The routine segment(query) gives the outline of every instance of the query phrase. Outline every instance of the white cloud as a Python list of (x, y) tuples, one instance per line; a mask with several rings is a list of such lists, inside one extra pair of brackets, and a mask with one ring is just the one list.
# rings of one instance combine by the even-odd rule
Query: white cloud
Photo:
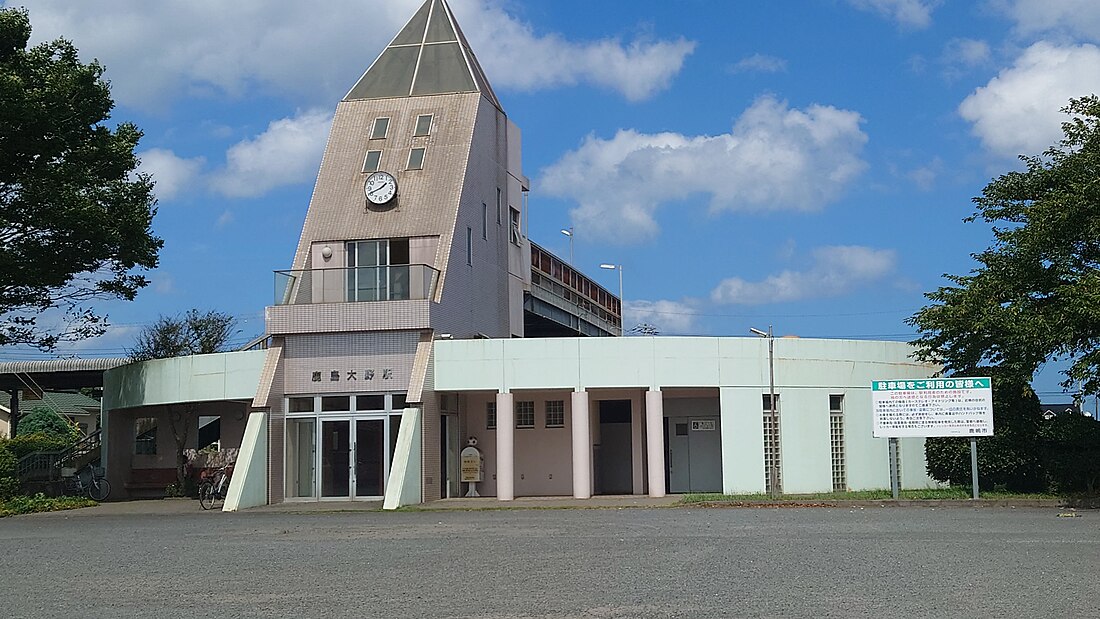
[(151, 284), (154, 291), (159, 294), (164, 295), (169, 295), (177, 292), (174, 278), (169, 273), (159, 272), (151, 277)]
[(636, 40), (626, 43), (614, 38), (584, 43), (569, 42), (557, 34), (537, 35), (531, 25), (516, 20), (492, 2), (480, 2), (454, 7), (458, 18), (490, 80), (495, 85), (530, 91), (565, 86), (586, 82), (619, 92), (631, 101), (643, 100), (668, 87), (673, 77), (679, 73), (687, 56), (694, 51), (695, 43), (684, 39), (661, 41)]
[[(86, 59), (96, 57), (106, 65), (116, 101), (148, 109), (168, 105), (178, 98), (195, 95), (240, 96), (253, 91), (288, 96), (295, 102), (309, 104), (329, 103), (344, 94), (421, 4), (422, 0), (327, 0), (322, 11), (314, 4), (288, 0), (159, 0), (102, 0), (98, 2), (73, 2), (69, 0), (38, 0), (30, 4), (35, 42), (63, 36), (74, 41)], [(631, 99), (643, 99), (668, 86), (695, 45), (685, 40), (621, 40), (571, 41), (552, 33), (536, 33), (533, 27), (506, 12), (504, 0), (473, 0), (451, 3), (494, 87), (537, 90), (584, 82), (610, 88)]]
[(711, 296), (714, 303), (745, 305), (755, 305), (841, 296), (860, 287), (879, 281), (891, 273), (896, 267), (896, 253), (892, 250), (881, 250), (859, 246), (826, 246), (813, 251), (813, 263), (804, 271), (787, 270), (758, 282), (750, 282), (740, 278), (732, 278), (722, 281), (712, 292)]
[(941, 4), (943, 0), (848, 0), (849, 4), (858, 9), (875, 12), (896, 22), (901, 26), (909, 28), (925, 28), (931, 25), (933, 11)]
[(981, 40), (958, 38), (950, 41), (946, 44), (940, 59), (941, 63), (944, 67), (945, 75), (949, 78), (955, 78), (959, 77), (969, 70), (989, 64), (992, 60), (992, 52), (988, 43)]
[(995, 4), (1000, 6), (1001, 10), (1016, 22), (1017, 31), (1026, 35), (1045, 33), (1067, 34), (1080, 40), (1100, 41), (1100, 4), (1094, 0), (1001, 0)]
[(215, 227), (218, 229), (223, 229), (231, 224), (235, 221), (235, 217), (232, 211), (226, 210), (219, 217), (216, 222)]
[(229, 148), (226, 154), (226, 167), (212, 176), (211, 185), (213, 189), (228, 197), (252, 197), (259, 196), (277, 187), (308, 181), (315, 176), (322, 156), (332, 118), (330, 113), (316, 110), (302, 113), (294, 117), (272, 121), (265, 132), (253, 138), (244, 140)]
[(138, 172), (151, 174), (155, 184), (154, 192), (159, 200), (163, 201), (172, 199), (186, 189), (193, 189), (206, 160), (202, 157), (192, 158), (181, 158), (168, 149), (153, 148), (139, 153), (138, 156), (141, 162), (138, 168)]
[(731, 132), (717, 136), (686, 136), (674, 133), (646, 134), (624, 129), (608, 140), (590, 136), (580, 146), (543, 171), (538, 184), (541, 192), (576, 200), (580, 206), (571, 212), (573, 220), (589, 235), (625, 244), (657, 236), (658, 228), (654, 213), (664, 204), (700, 194), (710, 195), (711, 210), (815, 210), (834, 200), (866, 167), (859, 154), (868, 137), (860, 130), (861, 117), (858, 113), (816, 104), (800, 111), (768, 96), (757, 100), (736, 122)]
[(781, 58), (757, 53), (751, 56), (745, 57), (733, 65), (729, 70), (734, 73), (752, 72), (761, 73), (771, 73), (786, 72), (788, 64), (786, 60)]
[(1003, 70), (986, 85), (977, 89), (959, 105), (959, 114), (973, 124), (972, 131), (989, 151), (1000, 156), (1035, 155), (1057, 142), (1062, 135), (1061, 124), (1067, 117), (1058, 111), (1068, 104), (1069, 99), (1100, 91), (1100, 49), (1093, 45), (1059, 46), (1040, 41), (1025, 50), (1012, 67)]
[(911, 181), (920, 189), (924, 191), (929, 191), (934, 188), (937, 179), (943, 171), (944, 165), (942, 159), (936, 157), (931, 161), (908, 172), (906, 176)]
[(650, 301), (644, 300), (627, 301), (624, 307), (624, 329), (628, 331), (636, 325), (647, 324), (656, 327), (659, 333), (663, 335), (687, 335), (696, 333), (698, 314), (692, 306), (686, 303), (667, 300)]

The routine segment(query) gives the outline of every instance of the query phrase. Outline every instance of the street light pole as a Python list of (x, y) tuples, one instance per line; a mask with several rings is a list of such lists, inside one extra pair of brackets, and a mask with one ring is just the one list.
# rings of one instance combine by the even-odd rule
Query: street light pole
[(572, 265), (574, 258), (574, 229), (572, 226), (567, 229), (561, 229), (561, 233), (569, 238), (569, 264)]
[(625, 312), (625, 302), (623, 298), (623, 265), (617, 264), (604, 263), (599, 265), (601, 269), (614, 270), (618, 270), (619, 278), (619, 290), (620, 312), (620, 336), (625, 332), (623, 321)]
[(770, 405), (769, 415), (773, 436), (772, 447), (773, 451), (770, 463), (770, 471), (768, 492), (773, 498), (778, 496), (780, 489), (778, 478), (779, 440), (779, 432), (774, 373), (774, 343), (773, 328), (770, 324), (767, 332), (753, 328), (749, 328), (752, 333), (768, 340), (769, 365), (769, 401)]

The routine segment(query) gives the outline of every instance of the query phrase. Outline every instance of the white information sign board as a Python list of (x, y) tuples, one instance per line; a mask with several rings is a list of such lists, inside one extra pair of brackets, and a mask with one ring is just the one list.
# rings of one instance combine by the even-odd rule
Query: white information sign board
[(937, 437), (959, 436), (964, 437), (992, 436), (994, 432), (991, 378), (984, 377), (916, 380), (885, 380), (872, 382), (873, 406), (873, 436), (877, 438)]

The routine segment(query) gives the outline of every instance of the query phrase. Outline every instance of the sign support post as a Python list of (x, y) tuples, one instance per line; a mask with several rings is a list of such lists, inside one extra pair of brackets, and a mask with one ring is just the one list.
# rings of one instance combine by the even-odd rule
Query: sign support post
[(972, 500), (979, 500), (978, 462), (977, 453), (977, 437), (971, 437), (970, 440), (971, 464), (972, 484)]
[(892, 497), (895, 501), (899, 499), (900, 489), (900, 479), (898, 467), (898, 438), (892, 436), (889, 441), (890, 476)]

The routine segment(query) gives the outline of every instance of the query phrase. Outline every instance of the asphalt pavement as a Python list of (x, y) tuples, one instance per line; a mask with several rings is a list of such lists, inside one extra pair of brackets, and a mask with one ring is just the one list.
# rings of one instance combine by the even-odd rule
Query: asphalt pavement
[(593, 619), (688, 617), (1097, 617), (1100, 600), (1100, 512), (1070, 512), (1055, 508), (700, 508), (397, 512), (202, 512), (194, 502), (177, 501), (0, 519), (0, 569), (4, 575), (0, 617), (457, 617), (482, 619), (571, 617)]

